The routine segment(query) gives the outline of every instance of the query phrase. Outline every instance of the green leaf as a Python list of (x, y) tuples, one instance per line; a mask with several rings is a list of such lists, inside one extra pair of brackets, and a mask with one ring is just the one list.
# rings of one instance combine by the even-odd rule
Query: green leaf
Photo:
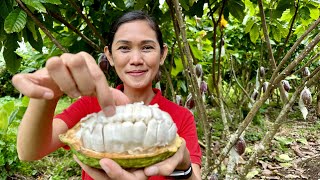
[(11, 1), (3, 0), (1, 0), (0, 3), (1, 10), (0, 13), (0, 18), (1, 16), (4, 20), (8, 15), (11, 10), (12, 12), (12, 8), (13, 4), (12, 6)]
[(3, 56), (6, 63), (6, 68), (12, 73), (14, 73), (19, 69), (20, 65), (21, 59), (18, 59), (16, 54), (15, 51), (18, 47), (18, 36), (15, 32), (14, 34), (9, 34), (7, 39), (8, 39), (4, 45), (5, 47), (3, 52)]
[(17, 9), (13, 11), (6, 17), (4, 24), (4, 28), (7, 33), (19, 32), (25, 27), (26, 23), (27, 15), (24, 11), (20, 9)]
[(254, 24), (251, 30), (250, 31), (250, 38), (251, 42), (256, 43), (256, 42), (259, 37), (259, 29), (257, 25), (258, 24)]
[(233, 16), (241, 22), (242, 22), (245, 15), (244, 9), (245, 11), (245, 5), (242, 1), (236, 0), (229, 0), (227, 4), (228, 9), (229, 9), (232, 16)]
[(280, 18), (286, 9), (290, 9), (294, 4), (294, 1), (286, 0), (280, 0), (275, 11), (273, 13), (273, 18)]
[(302, 7), (298, 12), (302, 19), (307, 20), (310, 18), (310, 13), (309, 8), (305, 7)]
[(254, 18), (249, 18), (246, 24), (245, 29), (245, 33), (251, 32), (249, 31), (251, 30), (253, 25), (255, 22), (253, 19)]
[(172, 68), (171, 73), (172, 76), (175, 77), (181, 72), (182, 72), (184, 68), (182, 62), (180, 58), (176, 59), (175, 60), (175, 64), (176, 66)]
[(134, 9), (138, 10), (143, 9), (143, 7), (147, 4), (149, 0), (139, 0), (138, 2), (137, 0), (134, 6)]
[(288, 154), (281, 154), (281, 156), (280, 154), (278, 158), (276, 158), (276, 159), (281, 162), (288, 162), (292, 160), (292, 158), (290, 158)]
[(291, 138), (288, 138), (280, 136), (276, 136), (275, 139), (280, 143), (285, 145), (289, 145), (293, 143), (295, 141)]
[(35, 29), (35, 24), (32, 20), (28, 19), (27, 24), (26, 24), (28, 29), (32, 32), (32, 35), (35, 40), (39, 39), (38, 38), (36, 28)]
[(203, 58), (202, 51), (197, 48), (196, 44), (192, 43), (190, 43), (190, 47), (193, 54), (196, 59), (202, 60)]
[(187, 11), (189, 10), (189, 5), (188, 7), (189, 1), (190, 0), (181, 0), (179, 1), (182, 8)]
[(42, 4), (40, 1), (30, 0), (22, 0), (22, 2), (23, 2), (27, 5), (32, 7), (40, 12), (45, 13), (46, 13), (46, 9)]
[(46, 3), (53, 4), (57, 5), (62, 4), (60, 0), (40, 0), (41, 3)]
[(8, 115), (6, 111), (1, 108), (0, 111), (0, 131), (5, 131), (7, 129), (8, 125)]
[(299, 142), (305, 145), (309, 144), (308, 143), (308, 141), (304, 138), (300, 138), (296, 140), (298, 141), (296, 142)]
[(317, 20), (319, 17), (319, 12), (320, 10), (316, 7), (310, 4), (307, 5), (307, 6), (310, 12), (310, 17), (315, 20)]
[(273, 26), (271, 26), (271, 30), (272, 32), (273, 38), (275, 41), (280, 42), (281, 40), (281, 31), (279, 31), (279, 29), (277, 27)]
[(114, 0), (112, 1), (118, 8), (123, 9), (127, 8), (126, 7), (125, 4), (123, 0)]
[(27, 40), (33, 48), (37, 50), (38, 52), (42, 52), (43, 45), (43, 41), (41, 37), (41, 35), (38, 29), (36, 31), (36, 37), (40, 37), (36, 39), (35, 39), (32, 32), (30, 31), (28, 30), (30, 29), (26, 29)]
[(0, 23), (0, 42), (6, 40), (7, 36), (7, 34), (4, 29), (4, 24), (2, 23)]

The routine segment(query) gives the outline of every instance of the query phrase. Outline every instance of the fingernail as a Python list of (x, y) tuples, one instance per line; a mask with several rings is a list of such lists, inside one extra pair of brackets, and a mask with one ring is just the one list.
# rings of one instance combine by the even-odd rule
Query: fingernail
[(43, 98), (46, 99), (52, 99), (54, 95), (52, 95), (54, 94), (50, 92), (46, 92), (43, 94)]
[(159, 168), (152, 166), (154, 167), (150, 167), (145, 170), (145, 174), (148, 176), (150, 176), (157, 175), (159, 170), (157, 169)]
[(72, 98), (76, 98), (82, 95), (77, 91), (76, 91), (71, 94)]
[(115, 107), (113, 106), (108, 106), (103, 109), (103, 110), (106, 116), (113, 116), (115, 113)]

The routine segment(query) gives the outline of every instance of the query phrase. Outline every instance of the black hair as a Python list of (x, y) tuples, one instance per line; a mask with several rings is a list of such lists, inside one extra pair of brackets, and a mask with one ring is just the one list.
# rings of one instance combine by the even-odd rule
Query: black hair
[(160, 46), (161, 54), (163, 53), (164, 45), (162, 35), (162, 33), (158, 25), (152, 17), (140, 10), (134, 10), (136, 11), (127, 12), (116, 21), (113, 24), (110, 32), (108, 38), (108, 47), (111, 54), (112, 45), (114, 38), (115, 34), (120, 26), (125, 23), (137, 20), (143, 20), (147, 21), (150, 27), (154, 30), (156, 34), (157, 40)]

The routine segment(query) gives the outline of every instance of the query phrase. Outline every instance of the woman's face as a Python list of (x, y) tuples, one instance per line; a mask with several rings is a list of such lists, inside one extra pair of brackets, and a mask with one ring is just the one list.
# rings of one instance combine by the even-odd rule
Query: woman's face
[(124, 85), (133, 88), (141, 89), (146, 88), (152, 85), (152, 81), (157, 73), (160, 65), (164, 62), (167, 52), (167, 47), (164, 47), (164, 50), (162, 54), (160, 52), (160, 46), (157, 40), (156, 33), (149, 25), (147, 21), (139, 20), (123, 23), (118, 29), (114, 36), (114, 40), (112, 44), (112, 54), (105, 49), (109, 61), (112, 66), (114, 66), (119, 78), (123, 81)]

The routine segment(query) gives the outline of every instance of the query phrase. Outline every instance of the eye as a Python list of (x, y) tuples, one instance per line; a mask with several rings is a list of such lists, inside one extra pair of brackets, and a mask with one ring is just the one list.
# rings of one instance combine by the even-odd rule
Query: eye
[(152, 50), (153, 48), (154, 50), (154, 47), (149, 45), (143, 46), (143, 49), (141, 49), (145, 52), (148, 52)]
[(127, 46), (119, 46), (118, 49), (119, 50), (122, 52), (129, 52), (130, 48)]

